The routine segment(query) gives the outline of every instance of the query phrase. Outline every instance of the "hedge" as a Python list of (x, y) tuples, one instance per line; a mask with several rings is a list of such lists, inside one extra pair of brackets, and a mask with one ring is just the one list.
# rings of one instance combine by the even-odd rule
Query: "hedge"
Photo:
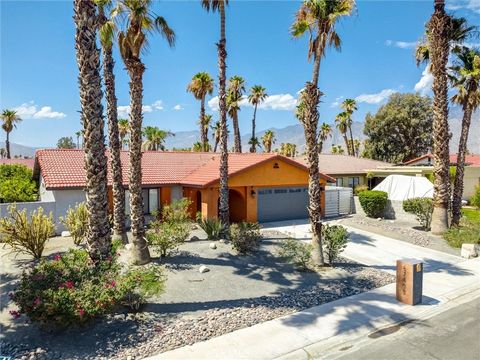
[(388, 194), (386, 192), (375, 190), (366, 190), (368, 191), (363, 191), (359, 193), (359, 200), (362, 207), (367, 216), (374, 218), (383, 217), (388, 198)]

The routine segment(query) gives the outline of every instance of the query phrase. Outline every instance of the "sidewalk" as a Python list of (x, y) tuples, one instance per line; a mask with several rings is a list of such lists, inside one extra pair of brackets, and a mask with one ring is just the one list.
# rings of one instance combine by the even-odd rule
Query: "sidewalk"
[[(287, 316), (246, 328), (203, 342), (154, 356), (149, 359), (302, 359), (315, 354), (316, 350), (323, 357), (328, 355), (328, 348), (333, 354), (343, 344), (365, 336), (373, 331), (407, 320), (425, 318), (445, 310), (457, 303), (480, 296), (480, 259), (468, 260), (411, 244), (351, 228), (351, 242), (343, 254), (349, 258), (391, 272), (395, 270), (395, 260), (407, 257), (421, 259), (425, 262), (424, 272), (424, 296), (422, 305), (410, 306), (398, 303), (395, 298), (395, 283), (371, 291), (322, 305)], [(280, 226), (271, 229), (288, 232), (301, 238), (308, 236), (306, 224), (295, 224), (295, 230), (291, 225), (279, 224)]]

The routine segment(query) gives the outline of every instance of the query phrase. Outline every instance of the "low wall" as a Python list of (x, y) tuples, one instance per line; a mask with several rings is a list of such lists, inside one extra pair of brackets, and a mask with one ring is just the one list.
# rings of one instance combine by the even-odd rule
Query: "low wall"
[(64, 230), (64, 226), (60, 223), (59, 217), (65, 214), (58, 214), (57, 211), (56, 203), (54, 202), (36, 201), (38, 202), (30, 202), (8, 203), (0, 203), (0, 217), (4, 217), (8, 216), (8, 209), (10, 205), (15, 204), (18, 210), (22, 210), (26, 209), (28, 214), (40, 208), (43, 208), (44, 214), (49, 215), (51, 212), (53, 216), (57, 234)]
[[(403, 221), (416, 222), (416, 217), (414, 214), (408, 213), (403, 210), (403, 201), (396, 201), (388, 200), (385, 210), (384, 217), (386, 219), (402, 220)], [(353, 213), (359, 214), (365, 216), (366, 215), (361, 206), (358, 196), (354, 196), (354, 209)]]

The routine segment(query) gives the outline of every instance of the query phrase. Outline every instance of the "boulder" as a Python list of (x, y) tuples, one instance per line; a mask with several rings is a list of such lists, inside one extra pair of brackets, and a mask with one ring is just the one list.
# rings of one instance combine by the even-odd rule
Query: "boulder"
[(61, 234), (62, 237), (70, 237), (71, 235), (72, 234), (68, 231), (62, 231)]
[(224, 243), (226, 242), (225, 239), (219, 239), (218, 242), (223, 244)]
[(478, 256), (475, 244), (462, 244), (461, 253), (461, 257), (468, 259), (473, 258)]
[(211, 242), (209, 246), (210, 248), (211, 249), (216, 249), (217, 247), (217, 246), (213, 241), (212, 244)]
[(203, 265), (201, 267), (200, 265), (199, 272), (201, 273), (205, 273), (210, 271), (211, 270), (207, 267)]
[(190, 239), (190, 241), (199, 241), (200, 239), (196, 236), (192, 236)]

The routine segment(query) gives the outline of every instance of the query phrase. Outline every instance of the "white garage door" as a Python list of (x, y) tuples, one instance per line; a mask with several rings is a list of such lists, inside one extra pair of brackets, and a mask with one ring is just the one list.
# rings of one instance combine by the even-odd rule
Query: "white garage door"
[(259, 222), (266, 222), (308, 218), (308, 187), (283, 187), (281, 188), (262, 188), (257, 191), (258, 196), (257, 201), (257, 216)]

